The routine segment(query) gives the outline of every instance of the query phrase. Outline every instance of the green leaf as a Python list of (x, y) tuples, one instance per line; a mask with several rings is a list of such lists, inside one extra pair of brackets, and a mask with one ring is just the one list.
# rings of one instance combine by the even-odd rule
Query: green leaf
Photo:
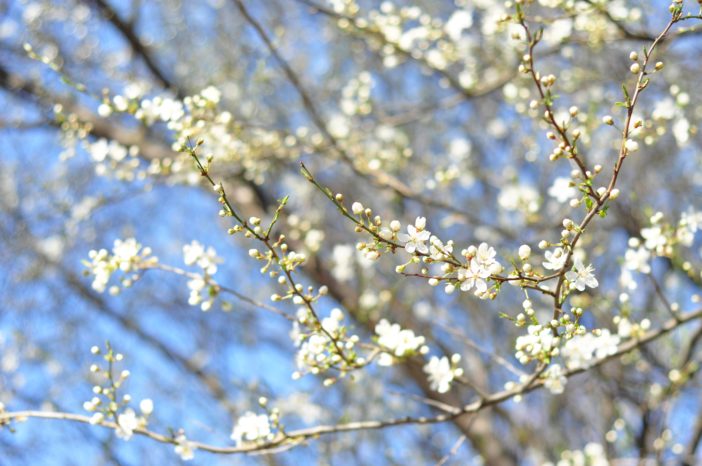
[(609, 208), (609, 206), (608, 205), (604, 205), (598, 213), (598, 214), (601, 218), (605, 218), (607, 216), (607, 212)]

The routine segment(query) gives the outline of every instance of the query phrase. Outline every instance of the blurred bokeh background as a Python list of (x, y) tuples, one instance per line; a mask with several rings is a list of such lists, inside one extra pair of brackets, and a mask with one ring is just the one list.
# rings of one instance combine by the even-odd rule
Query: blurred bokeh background
[[(583, 207), (570, 207), (569, 161), (548, 162), (552, 144), (530, 103), (534, 83), (517, 72), (522, 52), (513, 37), (520, 29), (499, 19), (510, 11), (502, 1), (405, 1), (243, 0), (6, 0), (0, 3), (0, 223), (0, 400), (8, 410), (39, 409), (79, 412), (92, 395), (90, 346), (108, 342), (125, 356), (121, 366), (132, 373), (126, 388), (134, 400), (153, 399), (155, 408), (150, 425), (157, 430), (184, 428), (190, 438), (228, 446), (234, 421), (266, 395), (290, 428), (434, 412), (425, 399), (467, 404), (477, 393), (498, 391), (525, 369), (513, 358), (515, 337), (523, 332), (498, 314), (516, 315), (525, 295), (507, 286), (496, 301), (480, 301), (469, 293), (451, 294), (394, 272), (402, 254), (371, 263), (356, 252), (354, 228), (298, 173), (300, 159), (328, 186), (388, 219), (410, 223), (425, 215), (431, 231), (461, 247), (486, 241), (495, 246), (502, 264), (513, 262), (519, 245), (559, 238), (562, 218), (581, 218)], [(699, 442), (699, 380), (672, 389), (669, 374), (686, 357), (697, 361), (695, 345), (700, 335), (694, 324), (640, 352), (575, 378), (560, 397), (540, 392), (486, 410), (461, 422), (332, 435), (271, 456), (220, 456), (197, 452), (194, 464), (439, 464), (539, 464), (595, 441), (612, 457), (676, 461)], [(184, 98), (210, 86), (221, 91), (216, 113), (230, 112), (226, 122), (207, 129), (203, 136), (215, 156), (212, 168), (244, 215), (270, 216), (281, 196), (291, 197), (278, 228), (312, 258), (300, 281), (332, 289), (320, 306), (323, 316), (338, 306), (350, 317), (357, 334), (368, 340), (378, 319), (387, 318), (426, 336), (433, 353), (461, 354), (469, 383), (439, 397), (429, 390), (419, 360), (385, 369), (373, 366), (328, 388), (312, 374), (293, 381), (295, 350), (289, 321), (234, 298), (223, 310), (220, 298), (207, 313), (189, 304), (186, 278), (153, 269), (116, 296), (94, 291), (82, 265), (91, 249), (111, 248), (115, 239), (134, 237), (164, 263), (184, 268), (182, 247), (194, 240), (214, 248), (222, 259), (216, 280), (262, 303), (280, 289), (247, 254), (252, 242), (226, 235), (231, 223), (218, 217), (217, 199), (187, 158), (173, 150), (174, 130), (165, 124), (144, 125), (130, 114), (98, 112), (104, 95), (129, 99)], [(669, 317), (648, 276), (622, 277), (622, 261), (629, 237), (637, 237), (657, 210), (673, 225), (684, 212), (700, 210), (701, 34), (677, 31), (659, 50), (666, 67), (653, 77), (636, 110), (645, 121), (640, 152), (628, 159), (620, 180), (622, 195), (605, 219), (598, 219), (582, 244), (597, 271), (600, 288), (578, 296), (588, 326), (613, 329), (616, 315), (650, 320), (654, 328)], [(648, 45), (670, 18), (664, 1), (551, 1), (529, 5), (534, 27), (545, 31), (536, 53), (539, 70), (557, 75), (559, 118), (577, 104), (583, 159), (610, 172), (620, 143), (617, 130), (600, 123), (605, 114), (621, 120), (621, 84), (630, 78), (628, 53)], [(64, 422), (32, 420), (0, 431), (0, 465), (173, 464), (179, 460), (170, 447), (136, 436), (126, 443), (106, 429)], [(692, 309), (699, 284), (699, 239), (669, 259), (654, 260), (652, 278), (682, 310)], [(61, 72), (26, 55), (25, 42)], [(538, 311), (551, 314), (548, 301), (533, 296)], [(293, 316), (294, 304), (275, 304)]]

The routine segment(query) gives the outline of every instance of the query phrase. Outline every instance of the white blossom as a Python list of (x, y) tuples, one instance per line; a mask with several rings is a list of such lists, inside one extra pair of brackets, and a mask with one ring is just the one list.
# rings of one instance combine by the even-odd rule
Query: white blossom
[(557, 177), (551, 187), (549, 188), (548, 193), (551, 197), (555, 198), (559, 203), (564, 203), (571, 199), (576, 197), (578, 193), (577, 189), (571, 185), (571, 179), (564, 177)]
[(559, 338), (554, 335), (552, 329), (546, 326), (536, 325), (530, 325), (527, 329), (527, 335), (520, 336), (516, 339), (515, 346), (515, 356), (523, 365), (535, 359), (539, 360), (551, 357), (559, 342)]
[(686, 247), (691, 247), (694, 241), (694, 237), (702, 224), (702, 212), (697, 212), (690, 207), (687, 211), (682, 213), (676, 232), (676, 238), (680, 244)]
[(471, 261), (468, 266), (459, 268), (457, 274), (457, 278), (461, 284), (459, 288), (463, 291), (468, 291), (475, 288), (477, 294), (484, 293), (487, 289), (487, 284), (485, 280), (489, 274), (489, 270), (487, 274), (485, 269), (479, 265), (477, 261)]
[(528, 260), (531, 254), (531, 249), (529, 245), (524, 244), (519, 247), (518, 251), (518, 255), (521, 260), (524, 261)]
[(187, 439), (184, 433), (180, 432), (175, 439), (176, 444), (174, 448), (175, 453), (184, 461), (188, 461), (194, 459), (194, 450), (196, 449), (195, 444)]
[(641, 231), (641, 236), (645, 239), (644, 246), (649, 250), (658, 252), (660, 254), (667, 242), (667, 239), (663, 232), (661, 225), (654, 225), (648, 228), (643, 228)]
[(580, 291), (584, 291), (586, 287), (594, 288), (598, 286), (598, 282), (593, 273), (594, 271), (592, 264), (585, 266), (580, 258), (576, 258), (574, 263), (573, 270), (566, 272), (565, 276), (570, 282), (572, 287)]
[(120, 438), (126, 441), (130, 439), (133, 434), (133, 431), (139, 427), (140, 427), (140, 419), (137, 417), (135, 412), (130, 407), (122, 413), (118, 415), (117, 420), (117, 424), (116, 435)]
[(604, 447), (600, 444), (596, 443), (588, 443), (583, 450), (566, 450), (561, 453), (561, 460), (556, 464), (549, 462), (543, 464), (542, 466), (610, 466), (610, 462), (608, 461)]
[(553, 364), (543, 373), (544, 385), (552, 394), (560, 394), (564, 392), (567, 379), (562, 367), (558, 364)]
[(429, 251), (430, 257), (435, 260), (440, 261), (445, 260), (450, 257), (453, 252), (453, 241), (451, 240), (444, 244), (439, 238), (435, 236), (431, 236), (430, 241), (430, 246)]
[(624, 265), (627, 269), (641, 272), (642, 273), (650, 273), (651, 269), (649, 263), (651, 256), (650, 252), (646, 248), (642, 247), (637, 239), (631, 238), (636, 241), (629, 241), (629, 248), (626, 250), (624, 258)]
[(479, 275), (483, 278), (489, 277), (493, 272), (497, 272), (500, 267), (495, 258), (496, 252), (494, 248), (483, 242), (478, 246), (476, 255), (473, 260), (478, 265)]
[(337, 336), (340, 328), (340, 325), (344, 318), (343, 312), (339, 308), (335, 308), (330, 311), (330, 316), (324, 318), (321, 322), (322, 328), (328, 333), (333, 336)]
[(355, 248), (350, 245), (335, 245), (332, 252), (332, 258), (333, 264), (332, 273), (335, 279), (341, 282), (351, 281), (355, 275), (354, 270), (354, 259), (356, 252)]
[(567, 259), (567, 252), (562, 248), (558, 247), (551, 251), (546, 251), (545, 254), (546, 261), (543, 264), (544, 268), (551, 270), (557, 271), (562, 269)]
[(421, 350), (425, 342), (424, 336), (416, 336), (412, 330), (406, 329), (402, 329), (399, 324), (391, 324), (386, 319), (382, 319), (375, 327), (375, 332), (378, 336), (378, 345), (389, 351), (381, 354), (378, 361), (378, 365), (387, 366), (393, 364), (393, 357), (401, 358), (407, 355)]
[[(93, 275), (92, 288), (99, 292), (104, 292), (109, 282), (111, 277), (115, 272), (120, 271), (125, 273), (132, 272), (142, 269), (151, 267), (159, 261), (156, 257), (151, 256), (151, 249), (147, 247), (143, 247), (133, 238), (129, 238), (124, 240), (116, 239), (111, 254), (106, 249), (92, 250), (88, 254), (90, 261), (83, 261), (89, 273)], [(123, 283), (126, 287), (131, 283), (132, 278), (127, 277), (123, 279)]]
[(471, 27), (473, 23), (472, 14), (471, 12), (460, 9), (454, 12), (444, 26), (444, 29), (447, 35), (454, 41), (458, 41), (460, 38), (463, 31)]
[(142, 399), (139, 405), (140, 410), (143, 414), (147, 416), (151, 414), (152, 414), (154, 407), (153, 401), (150, 399)]
[(241, 417), (238, 420), (232, 431), (231, 438), (238, 446), (270, 440), (272, 437), (271, 427), (269, 417), (265, 414), (258, 414), (248, 411)]
[(567, 341), (561, 351), (561, 355), (566, 362), (566, 366), (570, 369), (574, 369), (587, 368), (598, 360), (616, 353), (621, 338), (617, 335), (613, 335), (606, 329), (598, 331), (599, 335), (592, 333), (588, 333), (584, 335), (578, 335)]
[(215, 274), (217, 271), (217, 264), (223, 262), (223, 260), (217, 256), (216, 251), (211, 247), (206, 248), (195, 239), (191, 243), (183, 246), (184, 263), (187, 265), (191, 265), (195, 264), (202, 269), (206, 274), (211, 275)]
[(428, 254), (429, 250), (425, 242), (430, 239), (431, 235), (429, 231), (424, 229), (426, 224), (426, 219), (423, 217), (417, 217), (414, 225), (408, 225), (407, 228), (408, 234), (402, 233), (398, 235), (399, 240), (405, 243), (405, 249), (408, 253), (413, 254), (416, 252), (424, 254)]
[(503, 189), (498, 198), (498, 204), (506, 210), (511, 211), (521, 210), (528, 213), (533, 213), (537, 211), (539, 207), (539, 194), (533, 187), (526, 185), (509, 185)]
[(433, 355), (423, 369), (427, 373), (431, 389), (440, 393), (445, 393), (449, 391), (452, 382), (457, 374), (455, 369), (451, 367), (451, 363), (446, 356), (439, 358)]

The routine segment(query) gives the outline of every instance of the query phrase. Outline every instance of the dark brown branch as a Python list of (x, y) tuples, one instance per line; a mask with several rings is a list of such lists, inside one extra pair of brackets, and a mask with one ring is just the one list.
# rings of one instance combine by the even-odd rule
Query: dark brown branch
[(84, 2), (92, 4), (98, 8), (103, 17), (109, 21), (122, 35), (128, 43), (132, 51), (142, 59), (148, 69), (158, 81), (160, 85), (173, 91), (181, 99), (185, 97), (183, 91), (170, 80), (157, 64), (155, 59), (136, 33), (133, 24), (125, 21), (121, 18), (107, 0), (83, 0)]

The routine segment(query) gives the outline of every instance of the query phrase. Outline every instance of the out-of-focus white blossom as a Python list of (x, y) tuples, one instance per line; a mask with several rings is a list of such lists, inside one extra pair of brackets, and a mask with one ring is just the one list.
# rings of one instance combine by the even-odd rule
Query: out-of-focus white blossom
[(195, 264), (202, 269), (207, 274), (212, 275), (217, 272), (217, 264), (224, 262), (221, 258), (217, 256), (216, 251), (211, 246), (206, 248), (195, 239), (191, 243), (183, 246), (184, 263), (187, 265), (191, 265)]
[(248, 411), (241, 417), (238, 420), (232, 431), (231, 438), (239, 447), (247, 444), (270, 441), (273, 437), (269, 416), (265, 414), (258, 414)]
[(433, 355), (423, 369), (428, 376), (429, 383), (431, 389), (440, 393), (445, 393), (449, 391), (453, 380), (462, 374), (462, 369), (453, 367), (453, 366), (450, 360), (446, 356), (439, 358)]
[(175, 439), (176, 444), (174, 448), (175, 453), (184, 461), (188, 461), (194, 459), (194, 452), (196, 448), (194, 443), (188, 440), (183, 432), (179, 432)]
[(567, 381), (563, 368), (558, 364), (551, 364), (543, 374), (544, 382), (544, 386), (553, 394), (560, 394), (564, 392)]
[(612, 335), (606, 328), (597, 332), (600, 334), (590, 333), (576, 336), (567, 341), (561, 350), (561, 354), (566, 363), (567, 369), (572, 369), (587, 368), (598, 360), (616, 353), (620, 340), (619, 335)]
[(143, 418), (139, 418), (136, 414), (133, 409), (129, 408), (117, 416), (117, 424), (116, 435), (125, 441), (131, 438), (135, 429), (143, 426)]
[(637, 271), (643, 273), (650, 273), (651, 269), (650, 264), (651, 254), (648, 249), (642, 247), (638, 238), (631, 238), (628, 243), (629, 247), (625, 252), (624, 261), (624, 265), (627, 269)]
[(528, 213), (532, 213), (537, 212), (540, 204), (538, 192), (531, 186), (525, 185), (509, 185), (503, 189), (498, 198), (498, 202), (501, 207), (508, 211), (515, 211), (519, 210)]
[(422, 336), (416, 336), (412, 330), (406, 329), (402, 329), (399, 324), (391, 324), (386, 319), (382, 319), (375, 327), (375, 332), (378, 337), (377, 344), (388, 351), (381, 354), (378, 360), (378, 364), (384, 366), (388, 366), (393, 364), (395, 358), (401, 358), (416, 352), (421, 352), (427, 348), (424, 345), (426, 339)]
[(526, 364), (532, 360), (548, 360), (557, 350), (560, 339), (554, 335), (550, 327), (538, 325), (530, 325), (527, 329), (527, 335), (520, 336), (516, 339), (515, 346), (516, 351), (515, 356), (522, 364)]
[(555, 198), (559, 203), (564, 203), (571, 199), (577, 197), (578, 193), (577, 189), (571, 185), (571, 179), (564, 177), (557, 177), (551, 187), (549, 188), (548, 193), (551, 197)]
[(123, 286), (129, 286), (138, 276), (137, 271), (153, 267), (159, 260), (151, 255), (151, 249), (140, 244), (132, 237), (125, 240), (116, 239), (111, 254), (106, 249), (94, 250), (89, 251), (89, 261), (83, 261), (88, 273), (93, 275), (92, 288), (99, 292), (104, 292), (113, 274), (118, 271), (134, 274), (123, 277), (122, 282)]
[(561, 453), (561, 459), (556, 463), (549, 462), (543, 463), (543, 466), (609, 466), (610, 462), (608, 461), (604, 447), (600, 444), (596, 443), (588, 443), (583, 450), (566, 450)]

